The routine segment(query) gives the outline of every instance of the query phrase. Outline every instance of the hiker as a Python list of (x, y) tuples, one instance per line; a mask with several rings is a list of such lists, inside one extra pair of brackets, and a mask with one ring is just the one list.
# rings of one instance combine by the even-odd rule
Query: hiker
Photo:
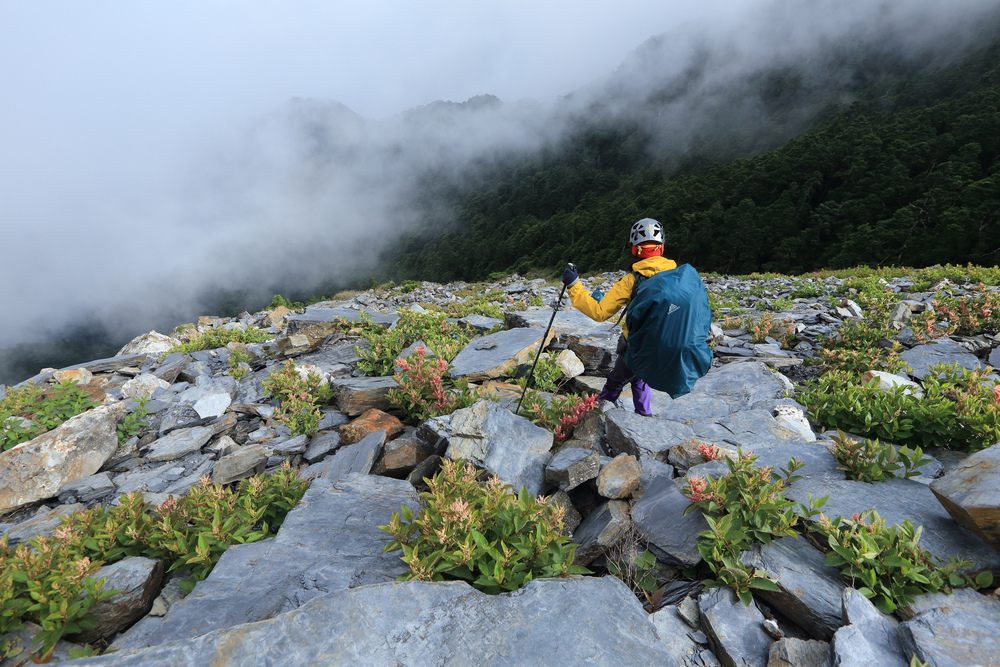
[[(678, 265), (673, 260), (663, 257), (663, 229), (659, 222), (650, 218), (644, 218), (633, 225), (630, 232), (631, 255), (637, 259), (631, 264), (631, 271), (618, 281), (600, 301), (594, 299), (580, 281), (577, 272), (572, 269), (566, 269), (562, 277), (573, 305), (584, 314), (597, 321), (604, 321), (610, 318), (621, 308), (628, 305), (635, 295), (636, 273), (647, 278), (664, 271), (675, 269)], [(617, 401), (626, 383), (631, 383), (633, 404), (636, 413), (645, 416), (651, 416), (651, 390), (644, 380), (630, 370), (625, 361), (628, 331), (623, 321), (621, 335), (616, 349), (617, 359), (598, 398), (599, 401)]]

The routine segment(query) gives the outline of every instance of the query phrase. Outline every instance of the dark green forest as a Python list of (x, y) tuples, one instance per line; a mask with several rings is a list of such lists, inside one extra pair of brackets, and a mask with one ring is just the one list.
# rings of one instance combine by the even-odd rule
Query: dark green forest
[[(619, 268), (628, 227), (637, 219), (653, 216), (665, 225), (667, 255), (705, 271), (743, 274), (758, 271), (793, 273), (865, 265), (926, 266), (941, 263), (996, 265), (1000, 238), (997, 216), (1000, 211), (1000, 44), (995, 44), (931, 75), (899, 79), (889, 87), (872, 88), (849, 108), (821, 117), (819, 126), (772, 151), (720, 163), (711, 159), (721, 143), (739, 143), (739, 136), (725, 142), (708, 135), (683, 159), (653, 159), (644, 148), (652, 140), (638, 124), (586, 126), (557, 146), (500, 169), (473, 191), (452, 195), (452, 219), (438, 220), (396, 245), (385, 258), (394, 279), (477, 280), (492, 274), (541, 270), (555, 274), (569, 260), (586, 272)], [(766, 84), (780, 88), (780, 76)]]

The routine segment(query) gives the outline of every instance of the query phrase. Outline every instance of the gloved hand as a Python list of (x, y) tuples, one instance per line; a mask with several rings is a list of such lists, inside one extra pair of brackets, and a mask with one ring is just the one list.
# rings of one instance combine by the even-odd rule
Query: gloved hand
[(604, 295), (600, 290), (593, 290), (595, 291), (591, 292), (591, 297), (596, 301), (600, 302), (602, 299)]
[(568, 287), (578, 280), (578, 272), (570, 268), (566, 268), (562, 276), (562, 281), (564, 285)]

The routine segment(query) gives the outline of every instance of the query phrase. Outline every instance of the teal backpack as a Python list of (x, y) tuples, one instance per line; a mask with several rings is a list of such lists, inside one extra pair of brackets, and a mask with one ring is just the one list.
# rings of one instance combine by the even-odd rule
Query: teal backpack
[(672, 270), (662, 271), (647, 279), (637, 275), (632, 299), (627, 308), (625, 319), (629, 334), (625, 360), (629, 369), (654, 389), (665, 392), (674, 398), (687, 394), (692, 390), (697, 379), (705, 375), (711, 367), (713, 354), (707, 343), (710, 332), (712, 316), (705, 287), (697, 271), (689, 263)]

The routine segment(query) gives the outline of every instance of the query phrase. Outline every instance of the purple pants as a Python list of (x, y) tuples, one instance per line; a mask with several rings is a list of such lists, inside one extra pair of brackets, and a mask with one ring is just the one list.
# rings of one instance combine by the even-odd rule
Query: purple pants
[(605, 385), (598, 397), (598, 401), (605, 401), (616, 402), (626, 384), (631, 382), (633, 403), (636, 414), (651, 416), (651, 391), (647, 384), (633, 373), (627, 366), (625, 362), (625, 352), (627, 345), (626, 337), (622, 336), (618, 340), (616, 362), (608, 377)]

